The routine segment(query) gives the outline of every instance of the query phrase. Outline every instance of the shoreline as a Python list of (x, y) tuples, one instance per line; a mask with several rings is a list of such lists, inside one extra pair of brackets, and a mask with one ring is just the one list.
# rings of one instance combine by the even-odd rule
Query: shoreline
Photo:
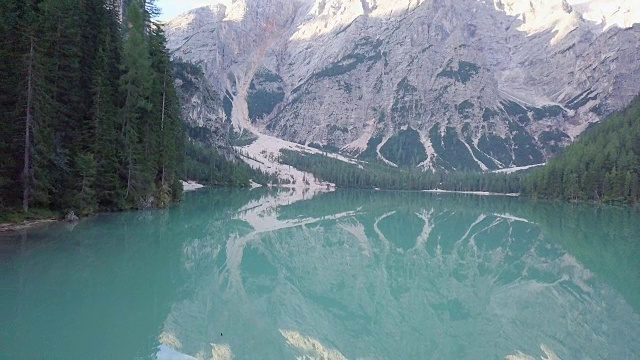
[(59, 219), (55, 219), (51, 218), (52, 219), (29, 220), (18, 223), (0, 223), (0, 236), (15, 233), (20, 231), (29, 229), (54, 223), (61, 221), (63, 221)]
[(205, 187), (205, 186), (195, 181), (186, 180), (188, 181), (186, 181), (180, 180), (182, 184), (183, 188), (183, 192), (185, 192), (194, 191)]
[(435, 193), (436, 194), (442, 193), (463, 194), (483, 196), (498, 196), (515, 197), (519, 197), (521, 193), (499, 193), (479, 191), (458, 191), (446, 190), (435, 189), (431, 190), (421, 190), (421, 192)]
[[(50, 224), (64, 221), (64, 219), (47, 218), (49, 219), (28, 220), (17, 223), (0, 223), (0, 236), (14, 234), (24, 230), (31, 229)], [(513, 193), (498, 193), (475, 191), (458, 191), (433, 189), (431, 190), (413, 190), (413, 191), (430, 193), (435, 194), (462, 194), (484, 196), (496, 196), (519, 197), (521, 194)], [(206, 187), (204, 185), (191, 181), (183, 183), (185, 193), (193, 191)], [(293, 188), (289, 186), (278, 186), (287, 189)], [(376, 188), (375, 191), (390, 191)], [(256, 188), (256, 186), (251, 186), (249, 190)], [(319, 190), (312, 187), (304, 189), (312, 189)], [(337, 190), (335, 187), (330, 190)], [(398, 190), (389, 190), (393, 192)], [(408, 192), (412, 190), (404, 190)]]
[[(8, 222), (0, 223), (0, 236), (14, 234), (24, 230), (31, 229), (54, 223), (68, 221), (63, 218), (56, 218), (50, 217), (36, 220), (26, 220), (19, 222)], [(205, 186), (194, 181), (187, 181), (189, 182), (182, 181), (183, 185), (183, 192), (188, 192), (197, 190), (205, 187)], [(83, 218), (97, 216), (105, 213), (109, 213), (112, 211), (99, 211), (83, 217)], [(124, 212), (129, 210), (120, 210)]]

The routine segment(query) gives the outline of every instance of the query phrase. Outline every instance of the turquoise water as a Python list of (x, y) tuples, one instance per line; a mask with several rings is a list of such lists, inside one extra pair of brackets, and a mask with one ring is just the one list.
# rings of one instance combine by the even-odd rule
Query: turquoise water
[(0, 359), (293, 359), (298, 358), (367, 359), (640, 359), (640, 213), (633, 209), (529, 202), (524, 199), (402, 192), (340, 191), (330, 193), (206, 190), (187, 194), (184, 203), (164, 211), (122, 213), (96, 216), (76, 224), (59, 224), (0, 239)]

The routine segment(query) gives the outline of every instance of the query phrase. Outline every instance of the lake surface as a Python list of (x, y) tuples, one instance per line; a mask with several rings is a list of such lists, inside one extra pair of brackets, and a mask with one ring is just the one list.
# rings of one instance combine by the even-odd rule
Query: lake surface
[(0, 239), (0, 359), (290, 359), (301, 358), (354, 359), (640, 359), (640, 212), (632, 209), (532, 202), (525, 199), (403, 192), (343, 191), (322, 194), (294, 191), (243, 191), (207, 189), (187, 194), (183, 203), (168, 210), (101, 215), (72, 224), (57, 224)]

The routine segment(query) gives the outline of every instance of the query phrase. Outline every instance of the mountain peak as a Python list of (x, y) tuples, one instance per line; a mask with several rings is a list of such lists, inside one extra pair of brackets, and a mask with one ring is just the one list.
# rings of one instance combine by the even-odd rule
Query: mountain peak
[(636, 24), (640, 23), (640, 2), (636, 1), (622, 0), (592, 0), (574, 5), (577, 10), (580, 11), (584, 19), (595, 23), (602, 26), (605, 30), (611, 27), (629, 28)]
[[(372, 158), (393, 164), (452, 170), (471, 169), (483, 170), (540, 163), (608, 113), (626, 106), (640, 91), (640, 53), (640, 27), (605, 35), (601, 31), (621, 16), (620, 24), (631, 24), (636, 6), (620, 0), (616, 8), (603, 0), (580, 3), (556, 0), (243, 0), (230, 5), (244, 15), (240, 21), (230, 21), (231, 7), (213, 17), (211, 9), (193, 13), (202, 15), (185, 28), (182, 22), (170, 22), (167, 29), (169, 47), (176, 57), (202, 66), (207, 80), (226, 105), (220, 123), (305, 145)], [(589, 19), (605, 12), (606, 25)], [(197, 107), (199, 102), (187, 98), (187, 106)]]

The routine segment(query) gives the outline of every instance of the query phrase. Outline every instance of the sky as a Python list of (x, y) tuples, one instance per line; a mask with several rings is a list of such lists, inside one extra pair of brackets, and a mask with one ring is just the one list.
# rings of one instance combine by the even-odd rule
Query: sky
[(163, 21), (167, 21), (172, 19), (176, 16), (185, 12), (189, 10), (210, 4), (215, 3), (221, 1), (203, 0), (157, 0), (157, 5), (161, 8), (162, 12), (159, 19)]
[[(220, 2), (224, 2), (224, 0), (179, 0), (157, 0), (157, 4), (159, 5), (163, 12), (161, 16), (160, 15), (160, 20), (167, 21), (171, 19), (180, 14), (192, 9), (214, 3)], [(576, 3), (582, 3), (590, 0), (569, 0), (569, 3), (575, 4)], [(554, 0), (547, 0), (552, 1)]]

